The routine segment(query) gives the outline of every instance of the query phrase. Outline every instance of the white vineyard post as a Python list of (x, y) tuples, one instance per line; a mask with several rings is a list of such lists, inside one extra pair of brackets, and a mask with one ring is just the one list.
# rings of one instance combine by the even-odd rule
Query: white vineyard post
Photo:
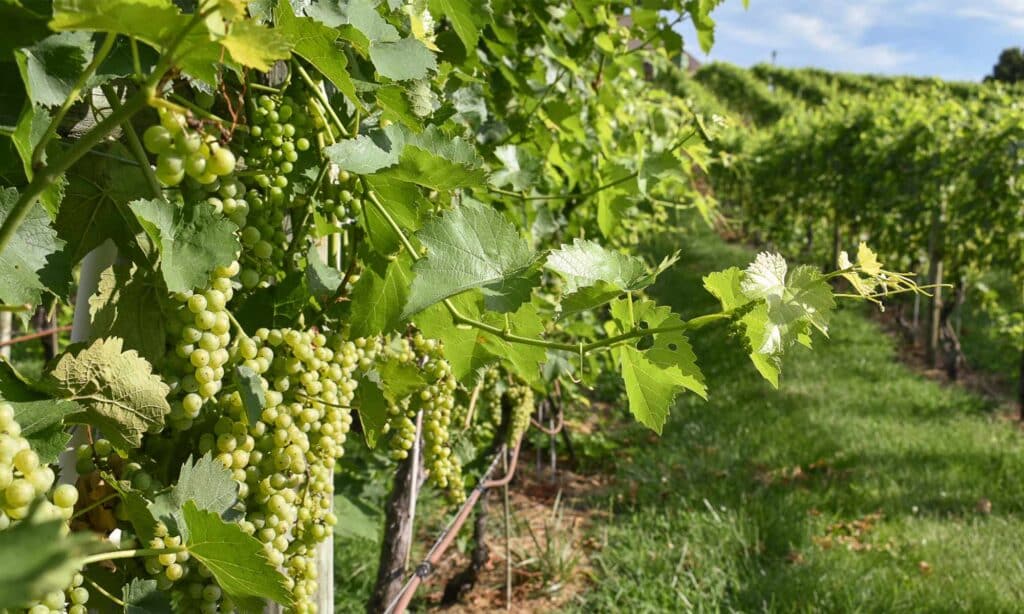
[[(10, 340), (12, 335), (13, 315), (11, 311), (2, 311), (0, 314), (0, 343), (5, 342)], [(6, 359), (10, 359), (11, 353), (11, 346), (0, 346), (0, 356)]]
[[(101, 272), (114, 264), (117, 257), (117, 247), (109, 240), (91, 251), (83, 258), (80, 269), (79, 282), (76, 294), (70, 342), (76, 343), (88, 340), (91, 334), (91, 319), (89, 307), (89, 299), (97, 291)], [(72, 430), (72, 438), (69, 444), (69, 448), (62, 453), (59, 459), (60, 476), (58, 481), (63, 484), (74, 484), (77, 479), (75, 450), (78, 445), (85, 442), (85, 431), (79, 427)]]

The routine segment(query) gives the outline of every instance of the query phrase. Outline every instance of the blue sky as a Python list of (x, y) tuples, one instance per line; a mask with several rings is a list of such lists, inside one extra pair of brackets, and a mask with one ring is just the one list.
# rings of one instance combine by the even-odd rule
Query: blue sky
[(791, 67), (814, 66), (834, 70), (896, 74), (930, 75), (957, 80), (978, 80), (989, 73), (1001, 50), (1007, 47), (1024, 45), (1024, 0), (750, 0), (750, 9), (744, 10), (742, 0), (727, 0), (712, 14), (718, 24), (716, 43), (708, 57), (701, 53), (691, 26), (687, 23), (678, 26), (691, 53), (703, 61), (709, 59), (722, 60), (746, 66), (770, 60), (772, 50), (777, 50), (777, 64)]

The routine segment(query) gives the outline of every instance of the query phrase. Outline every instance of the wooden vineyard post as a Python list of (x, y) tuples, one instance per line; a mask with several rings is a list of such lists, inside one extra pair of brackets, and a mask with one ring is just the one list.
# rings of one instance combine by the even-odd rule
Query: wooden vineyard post
[(933, 285), (931, 305), (928, 315), (925, 343), (927, 364), (931, 368), (938, 368), (940, 355), (939, 342), (941, 329), (943, 296), (942, 287), (944, 274), (943, 265), (944, 250), (943, 231), (945, 208), (945, 201), (933, 209), (929, 239), (929, 282)]

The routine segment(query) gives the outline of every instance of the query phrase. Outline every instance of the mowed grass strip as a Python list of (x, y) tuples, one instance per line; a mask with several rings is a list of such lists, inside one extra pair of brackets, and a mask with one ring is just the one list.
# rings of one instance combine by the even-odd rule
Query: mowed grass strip
[[(710, 387), (710, 402), (684, 395), (659, 440), (633, 425), (613, 435), (628, 442), (616, 452), (614, 492), (592, 504), (613, 513), (593, 530), (601, 548), (592, 558), (595, 576), (592, 588), (576, 599), (581, 612), (775, 611), (784, 612), (1019, 612), (1024, 606), (1024, 453), (1020, 431), (982, 398), (925, 379), (900, 363), (895, 344), (861, 307), (844, 307), (834, 316), (830, 339), (816, 338), (814, 351), (798, 350), (786, 358), (781, 390), (775, 391), (757, 375), (724, 327), (693, 339)], [(683, 248), (683, 264), (663, 276), (653, 293), (657, 300), (685, 314), (696, 315), (716, 308), (700, 287), (700, 274), (749, 262), (753, 252), (695, 232), (681, 245), (660, 245), (660, 250)]]

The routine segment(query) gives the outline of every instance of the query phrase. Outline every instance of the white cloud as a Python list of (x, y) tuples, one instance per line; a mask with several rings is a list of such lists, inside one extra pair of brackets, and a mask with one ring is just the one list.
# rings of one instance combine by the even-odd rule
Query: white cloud
[(818, 0), (813, 9), (794, 6), (783, 11), (777, 6), (771, 10), (759, 10), (756, 3), (750, 12), (735, 13), (719, 30), (720, 41), (730, 40), (747, 46), (778, 52), (789, 61), (799, 58), (803, 62), (824, 62), (841, 69), (885, 72), (897, 70), (916, 58), (913, 53), (897, 49), (891, 45), (866, 42), (866, 36), (890, 14), (889, 0), (864, 1), (855, 5), (837, 0)]

